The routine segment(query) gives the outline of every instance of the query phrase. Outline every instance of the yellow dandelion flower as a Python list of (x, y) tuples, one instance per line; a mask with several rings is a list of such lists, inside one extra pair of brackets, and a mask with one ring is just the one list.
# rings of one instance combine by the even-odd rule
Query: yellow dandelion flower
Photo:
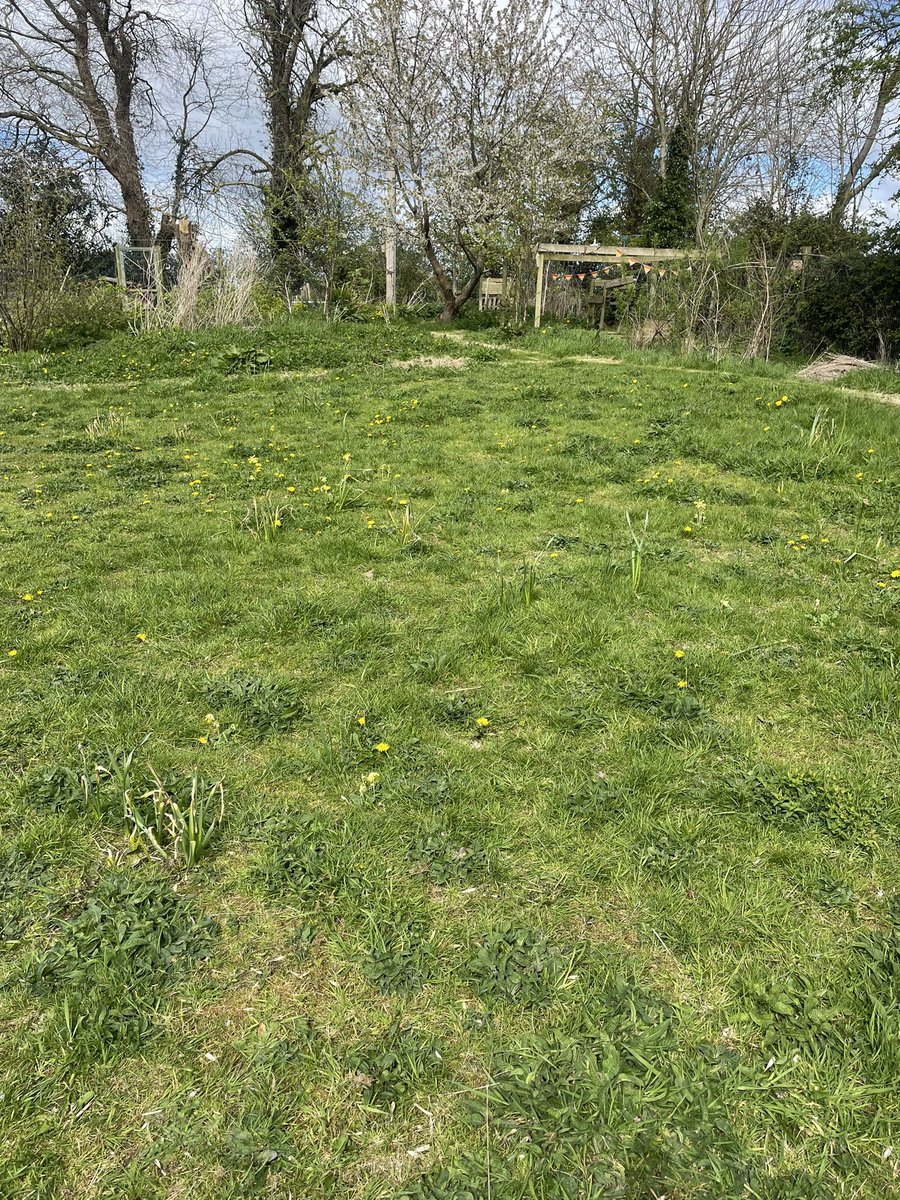
[(679, 648), (675, 650), (674, 654), (676, 659), (683, 659), (685, 656), (685, 651)]
[(16, 657), (18, 653), (17, 649), (10, 649), (7, 653), (8, 657)]
[(34, 598), (32, 594), (27, 593), (22, 596), (22, 600), (26, 602), (33, 601)]
[(146, 633), (141, 632), (136, 635), (136, 639), (140, 642), (146, 642), (147, 638)]
[(679, 689), (683, 689), (687, 687), (687, 681), (683, 679), (677, 682), (677, 686)]
[(359, 716), (357, 719), (357, 724), (360, 726), (365, 726), (366, 722), (365, 716)]
[(688, 525), (684, 525), (682, 528), (682, 532), (686, 534), (692, 533), (692, 526)]
[(202, 735), (197, 738), (199, 744), (204, 745), (208, 744), (208, 736)]
[(490, 726), (490, 720), (487, 718), (482, 716), (477, 718), (475, 723), (478, 727), (482, 728), (486, 728)]
[(375, 746), (375, 750), (380, 753), (386, 753), (390, 748), (390, 744), (386, 742), (380, 742)]
[(890, 576), (893, 579), (900, 579), (900, 569), (896, 569), (891, 571)]

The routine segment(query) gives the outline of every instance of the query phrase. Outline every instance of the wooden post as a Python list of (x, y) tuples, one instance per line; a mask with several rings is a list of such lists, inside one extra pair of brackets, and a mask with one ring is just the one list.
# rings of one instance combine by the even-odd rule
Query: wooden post
[(118, 243), (115, 248), (115, 258), (117, 285), (120, 289), (125, 289), (126, 285), (125, 265), (124, 256), (124, 246)]
[(536, 256), (537, 268), (537, 279), (535, 301), (534, 329), (540, 328), (541, 316), (543, 297), (544, 273), (544, 256), (541, 252), (537, 252)]
[(151, 277), (156, 301), (159, 302), (162, 296), (163, 288), (163, 264), (161, 247), (157, 244), (153, 244), (150, 251), (151, 257)]
[(396, 202), (396, 186), (393, 180), (388, 184), (387, 199), (388, 212), (385, 245), (385, 307), (392, 312), (396, 307), (397, 255)]

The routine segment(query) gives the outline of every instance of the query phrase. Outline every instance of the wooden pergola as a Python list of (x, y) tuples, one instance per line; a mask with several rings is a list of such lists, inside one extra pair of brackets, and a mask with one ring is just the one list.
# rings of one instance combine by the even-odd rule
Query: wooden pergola
[(621, 269), (621, 277), (614, 282), (618, 286), (622, 285), (628, 267), (635, 265), (652, 265), (691, 257), (693, 252), (683, 249), (607, 246), (592, 244), (566, 244), (542, 243), (535, 247), (537, 270), (537, 279), (534, 310), (534, 328), (540, 327), (544, 295), (546, 265), (553, 261), (618, 265)]

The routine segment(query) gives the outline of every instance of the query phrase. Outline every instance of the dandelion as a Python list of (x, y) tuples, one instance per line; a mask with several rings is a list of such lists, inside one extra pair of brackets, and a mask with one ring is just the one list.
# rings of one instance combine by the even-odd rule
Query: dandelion
[(687, 681), (683, 679), (677, 682), (677, 686), (679, 689), (683, 689), (687, 687)]
[(855, 475), (855, 479), (859, 481), (863, 479), (863, 473), (861, 472), (856, 472)]
[(366, 724), (366, 720), (365, 716), (359, 716), (357, 719), (357, 724), (363, 728)]
[(887, 586), (886, 582), (882, 581), (876, 581), (875, 586), (882, 589), (886, 588)]
[(683, 659), (685, 656), (685, 651), (679, 648), (675, 650), (674, 654), (676, 659)]
[(390, 748), (390, 744), (386, 742), (380, 742), (375, 746), (375, 750), (380, 753), (386, 753)]
[(487, 718), (482, 716), (476, 719), (475, 724), (480, 728), (484, 729), (490, 726), (491, 721)]
[(207, 713), (204, 717), (204, 723), (208, 726), (213, 726), (216, 722), (215, 716), (211, 713)]
[(871, 455), (875, 453), (875, 449), (873, 448), (868, 448), (867, 450), (867, 454)]
[(34, 598), (32, 594), (27, 593), (22, 596), (22, 600), (25, 602), (31, 602)]
[(16, 649), (10, 649), (7, 653), (8, 657), (12, 658), (17, 656), (18, 652)]
[(682, 533), (689, 535), (693, 532), (692, 526), (687, 524), (682, 527)]
[(202, 735), (197, 738), (199, 744), (204, 745), (208, 744), (208, 735)]
[(584, 503), (584, 499), (580, 497), (577, 497), (575, 501), (576, 504), (582, 504)]
[(900, 579), (900, 569), (895, 569), (891, 571), (890, 576), (893, 579)]
[(146, 633), (140, 632), (136, 635), (136, 639), (140, 642), (146, 642), (147, 638)]

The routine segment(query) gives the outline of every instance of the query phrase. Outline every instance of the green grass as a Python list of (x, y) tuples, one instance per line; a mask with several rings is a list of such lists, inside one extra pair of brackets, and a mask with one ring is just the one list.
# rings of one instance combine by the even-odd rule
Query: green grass
[(2, 900), (0, 1194), (24, 1198), (316, 1197), (522, 1200), (883, 1197), (897, 1193), (900, 1040), (900, 868), (898, 864), (900, 411), (786, 376), (650, 359), (603, 366), (573, 356), (612, 352), (610, 340), (560, 330), (487, 349), (480, 331), (448, 351), (467, 360), (464, 369), (398, 369), (392, 362), (443, 351), (426, 330), (305, 324), (245, 333), (117, 339), (87, 352), (7, 359), (0, 426), (3, 593), (0, 602), (0, 896)]

